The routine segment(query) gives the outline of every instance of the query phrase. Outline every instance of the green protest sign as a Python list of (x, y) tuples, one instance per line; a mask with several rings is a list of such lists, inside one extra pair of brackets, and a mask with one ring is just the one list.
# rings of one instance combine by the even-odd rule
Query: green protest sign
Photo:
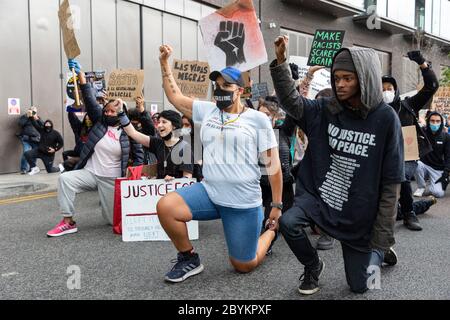
[(319, 66), (331, 67), (333, 57), (336, 53), (342, 46), (344, 38), (345, 31), (339, 30), (316, 30), (310, 53), (308, 60), (308, 66), (321, 65)]

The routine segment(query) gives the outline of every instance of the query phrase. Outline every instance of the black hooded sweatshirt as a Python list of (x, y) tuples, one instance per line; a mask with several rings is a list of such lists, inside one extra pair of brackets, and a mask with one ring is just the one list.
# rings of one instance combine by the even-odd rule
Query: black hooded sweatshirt
[[(53, 124), (51, 120), (47, 120), (43, 123), (38, 122), (33, 119), (32, 122), (33, 126), (40, 132), (41, 138), (38, 146), (38, 150), (43, 153), (47, 155), (54, 155), (57, 151), (63, 147), (63, 139), (59, 132), (53, 129)], [(49, 133), (45, 129), (45, 124), (50, 123), (52, 127)], [(55, 153), (49, 153), (48, 150), (49, 147), (55, 149)]]
[[(422, 162), (436, 170), (445, 171), (448, 175), (450, 172), (450, 135), (443, 130), (444, 124), (444, 119), (440, 113), (436, 112), (432, 112), (427, 119), (426, 134), (428, 138), (432, 145), (433, 151), (421, 158)], [(430, 117), (433, 115), (439, 115), (441, 119), (442, 123), (439, 129), (436, 133), (433, 133), (430, 128)]]
[[(361, 251), (368, 251), (373, 247), (385, 250), (394, 244), (393, 225), (399, 187), (404, 178), (403, 142), (400, 122), (393, 109), (382, 101), (381, 66), (375, 51), (371, 49), (349, 48), (350, 52), (358, 75), (362, 105), (357, 113), (342, 105), (335, 97), (310, 100), (303, 97), (297, 92), (287, 62), (277, 65), (275, 60), (271, 65), (271, 72), (277, 96), (280, 100), (282, 108), (308, 136), (309, 142), (305, 157), (300, 163), (299, 173), (296, 182), (295, 206), (291, 210), (301, 210), (329, 235)], [(333, 91), (337, 92), (332, 82)]]

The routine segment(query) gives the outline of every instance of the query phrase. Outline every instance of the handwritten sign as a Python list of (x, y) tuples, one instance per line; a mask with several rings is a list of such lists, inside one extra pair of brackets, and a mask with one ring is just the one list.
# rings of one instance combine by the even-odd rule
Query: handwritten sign
[(331, 30), (316, 30), (309, 57), (308, 62), (308, 66), (318, 65), (327, 67), (331, 67), (333, 58), (338, 50), (341, 49), (344, 38), (345, 31)]
[[(329, 71), (325, 69), (322, 69), (314, 73), (314, 77), (310, 85), (310, 89), (307, 98), (314, 99), (318, 92), (326, 88), (331, 88), (331, 75)], [(310, 67), (307, 65), (308, 59), (307, 57), (299, 56), (289, 56), (289, 62), (294, 63), (298, 66), (299, 77), (300, 81), (305, 78)]]
[(414, 126), (408, 126), (406, 127), (402, 127), (402, 130), (404, 142), (404, 153), (405, 161), (409, 161), (418, 160), (419, 158), (419, 153), (417, 135), (416, 127)]
[(432, 107), (431, 109), (438, 112), (442, 114), (450, 115), (450, 86), (440, 86), (438, 90), (433, 97)]
[(142, 92), (144, 84), (144, 70), (124, 69), (119, 69), (117, 70), (113, 70), (109, 76), (107, 87), (107, 93), (108, 99), (121, 99), (125, 101), (134, 101), (138, 97), (142, 96)]
[[(125, 180), (121, 182), (122, 227), (122, 239), (124, 242), (145, 241), (171, 241), (160, 224), (157, 215), (156, 207), (158, 202), (163, 196), (180, 188), (194, 184), (196, 179), (176, 179), (170, 182), (166, 182), (162, 179), (158, 180)], [(190, 240), (195, 240), (199, 238), (198, 221), (189, 221), (187, 225), (189, 237)]]
[(173, 68), (173, 75), (177, 84), (181, 91), (184, 95), (197, 98), (206, 99), (208, 94), (209, 82), (210, 84), (209, 75), (210, 72), (208, 62), (192, 61), (186, 61), (174, 59)]
[(58, 14), (60, 23), (60, 27), (62, 31), (64, 48), (67, 58), (73, 59), (80, 55), (80, 49), (74, 32), (72, 15), (69, 2), (68, 0), (64, 0), (59, 9)]
[(269, 95), (269, 93), (268, 86), (266, 82), (261, 83), (253, 84), (252, 89), (252, 96), (251, 100), (254, 101), (258, 101), (260, 97), (261, 98), (265, 99), (264, 98)]

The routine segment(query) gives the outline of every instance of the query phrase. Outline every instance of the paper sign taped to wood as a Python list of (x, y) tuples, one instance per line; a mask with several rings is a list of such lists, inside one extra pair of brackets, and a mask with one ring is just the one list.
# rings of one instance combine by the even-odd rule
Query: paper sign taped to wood
[(121, 99), (125, 101), (134, 101), (138, 97), (142, 97), (142, 93), (144, 84), (144, 70), (126, 69), (119, 69), (117, 70), (113, 70), (109, 76), (107, 84), (107, 91), (108, 99)]
[(202, 99), (206, 99), (208, 94), (208, 90), (210, 82), (209, 77), (210, 70), (207, 62), (193, 61), (186, 61), (174, 59), (173, 68), (173, 75), (177, 84), (181, 91), (185, 96), (193, 97)]
[(405, 161), (419, 160), (419, 153), (416, 127), (414, 126), (408, 126), (406, 127), (402, 127), (402, 130), (404, 142), (404, 153)]
[(308, 66), (318, 65), (327, 67), (331, 67), (333, 58), (338, 50), (341, 49), (343, 43), (345, 31), (335, 30), (316, 30), (311, 49), (308, 61)]
[[(158, 202), (163, 196), (180, 188), (196, 183), (196, 179), (176, 179), (170, 182), (166, 182), (162, 179), (154, 180), (125, 180), (121, 182), (122, 229), (122, 240), (126, 242), (143, 241), (171, 241), (161, 226), (157, 214), (156, 207)], [(199, 238), (198, 221), (189, 221), (187, 225), (189, 237), (190, 240), (195, 240)]]
[(444, 115), (450, 115), (450, 86), (440, 86), (438, 90), (434, 95), (433, 98), (432, 107), (431, 109), (440, 113)]
[[(331, 75), (329, 71), (325, 69), (322, 69), (314, 73), (314, 79), (311, 81), (310, 88), (307, 98), (314, 99), (318, 92), (326, 88), (331, 88)], [(299, 71), (299, 77), (300, 81), (304, 79), (310, 67), (307, 65), (308, 59), (307, 57), (299, 56), (289, 56), (289, 63), (295, 63), (299, 68), (298, 73)]]
[(199, 21), (199, 26), (202, 34), (205, 52), (208, 54), (208, 61), (212, 71), (221, 70), (226, 67), (231, 66), (243, 71), (247, 71), (267, 62), (267, 54), (263, 38), (253, 4), (251, 0), (239, 0), (207, 16)]
[(80, 55), (80, 49), (74, 32), (72, 15), (69, 2), (68, 0), (64, 0), (59, 9), (58, 15), (60, 23), (60, 27), (62, 31), (64, 48), (67, 58), (73, 59)]

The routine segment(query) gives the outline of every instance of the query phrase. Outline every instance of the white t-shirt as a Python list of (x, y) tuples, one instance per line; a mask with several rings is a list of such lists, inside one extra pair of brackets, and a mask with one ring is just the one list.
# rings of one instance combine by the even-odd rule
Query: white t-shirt
[(222, 126), (222, 120), (221, 113), (214, 103), (201, 101), (193, 101), (193, 122), (201, 125), (200, 133), (203, 146), (203, 167), (202, 171), (204, 178), (202, 182), (212, 202), (218, 205), (241, 209), (259, 207), (262, 203), (262, 198), (260, 184), (261, 173), (258, 160), (261, 153), (277, 146), (276, 138), (268, 117), (264, 114), (249, 108), (241, 115), (223, 112), (223, 122), (226, 124)]
[(103, 177), (121, 177), (122, 175), (121, 165), (122, 151), (120, 141), (120, 137), (123, 130), (118, 127), (113, 127), (109, 126), (105, 135), (98, 142), (94, 148), (94, 152), (87, 162), (85, 169), (98, 176)]

